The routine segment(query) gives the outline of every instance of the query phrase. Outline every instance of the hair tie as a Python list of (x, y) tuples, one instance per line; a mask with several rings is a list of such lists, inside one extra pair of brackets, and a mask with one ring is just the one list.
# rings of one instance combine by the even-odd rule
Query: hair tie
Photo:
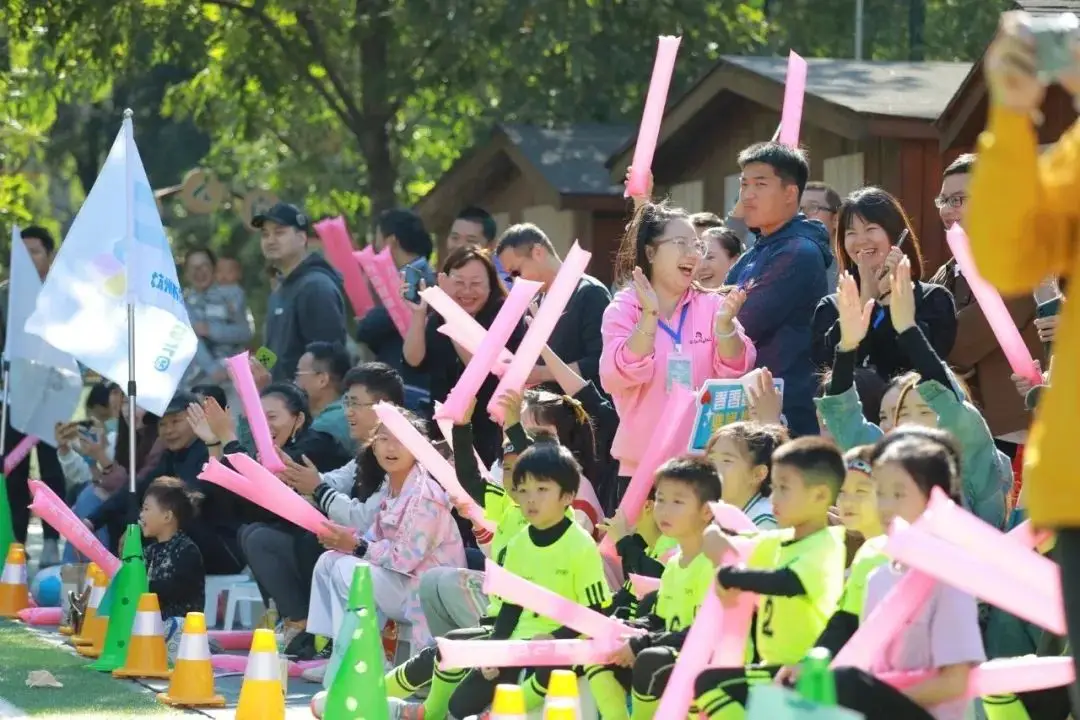
[(847, 471), (855, 471), (860, 472), (869, 476), (872, 472), (872, 466), (867, 462), (859, 458), (850, 459), (846, 464)]
[(575, 422), (579, 425), (587, 424), (589, 420), (589, 416), (580, 402), (571, 396), (563, 395), (564, 402), (568, 404), (572, 411), (574, 416)]

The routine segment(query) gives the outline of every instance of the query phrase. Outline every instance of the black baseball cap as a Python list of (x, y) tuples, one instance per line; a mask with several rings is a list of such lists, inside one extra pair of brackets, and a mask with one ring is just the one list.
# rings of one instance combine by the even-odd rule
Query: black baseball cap
[(291, 227), (307, 232), (310, 226), (310, 219), (301, 209), (294, 205), (279, 202), (264, 212), (256, 214), (252, 219), (252, 225), (260, 229), (265, 222), (272, 222), (284, 226)]
[(188, 405), (201, 403), (199, 397), (193, 393), (186, 391), (178, 391), (173, 397), (166, 408), (163, 416), (186, 412)]

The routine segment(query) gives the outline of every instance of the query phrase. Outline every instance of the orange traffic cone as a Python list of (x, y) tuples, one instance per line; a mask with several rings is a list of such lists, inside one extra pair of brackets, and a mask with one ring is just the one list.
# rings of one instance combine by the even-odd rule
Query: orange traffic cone
[[(72, 641), (76, 648), (82, 655), (90, 657), (98, 657), (102, 649), (107, 628), (108, 618), (98, 615), (98, 609), (108, 587), (108, 579), (104, 572), (99, 569), (94, 576), (94, 584), (80, 633), (72, 637)], [(80, 652), (85, 648), (86, 652)]]
[(144, 593), (140, 597), (132, 629), (129, 648), (124, 666), (112, 672), (114, 677), (125, 678), (169, 678), (171, 673), (168, 667), (167, 652), (164, 635), (164, 630), (158, 598), (155, 593)]
[(205, 707), (223, 707), (226, 703), (222, 696), (214, 694), (214, 678), (204, 614), (190, 611), (186, 616), (175, 665), (168, 690), (158, 694), (157, 698), (161, 703), (172, 706)]
[(256, 629), (254, 635), (234, 720), (284, 720), (285, 715), (284, 689), (281, 680), (281, 670), (273, 631), (266, 629)]
[(24, 546), (20, 544), (14, 543), (9, 546), (6, 562), (0, 575), (0, 617), (14, 618), (18, 612), (29, 607), (29, 594), (27, 584), (27, 577), (26, 558)]

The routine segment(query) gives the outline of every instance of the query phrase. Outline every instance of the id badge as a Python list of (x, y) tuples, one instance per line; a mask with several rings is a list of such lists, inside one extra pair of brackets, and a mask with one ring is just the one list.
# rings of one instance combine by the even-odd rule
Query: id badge
[(690, 390), (693, 391), (692, 368), (692, 358), (677, 352), (667, 357), (666, 390), (669, 393), (674, 385), (681, 385)]

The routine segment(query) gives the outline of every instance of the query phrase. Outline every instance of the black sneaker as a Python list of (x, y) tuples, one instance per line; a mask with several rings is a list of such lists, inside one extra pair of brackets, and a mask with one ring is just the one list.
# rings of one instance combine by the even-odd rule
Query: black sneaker
[(333, 640), (327, 640), (326, 644), (321, 651), (320, 651), (315, 655), (314, 659), (321, 660), (328, 660), (331, 658), (333, 651)]
[(284, 654), (290, 658), (299, 661), (305, 661), (315, 659), (317, 652), (315, 645), (315, 636), (307, 632), (301, 632), (285, 647)]

